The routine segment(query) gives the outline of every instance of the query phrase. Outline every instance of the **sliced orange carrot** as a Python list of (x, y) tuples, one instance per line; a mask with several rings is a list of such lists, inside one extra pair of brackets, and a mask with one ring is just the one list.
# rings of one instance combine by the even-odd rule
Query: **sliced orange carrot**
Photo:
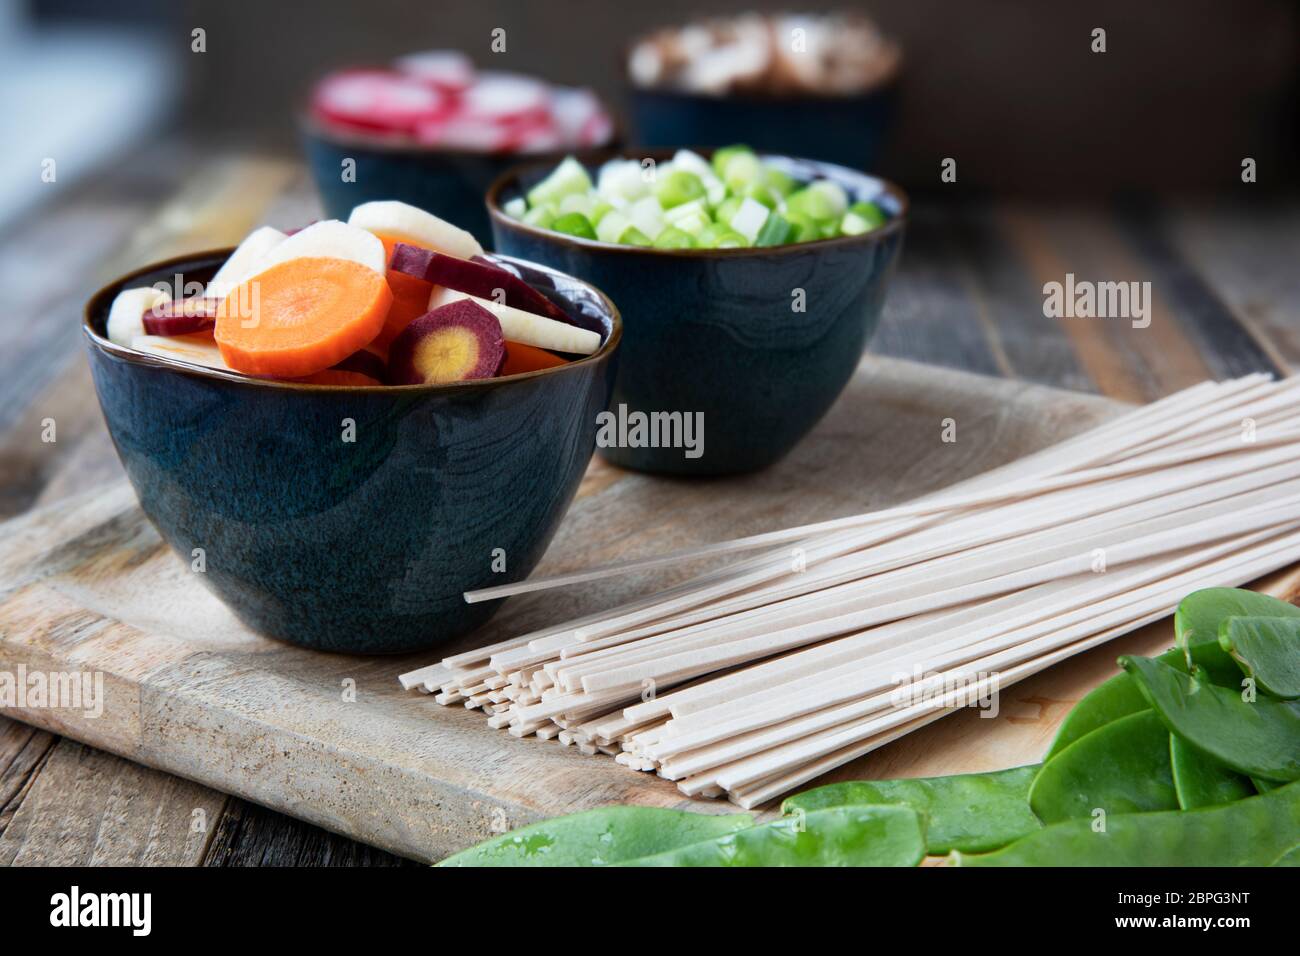
[[(385, 319), (384, 325), (374, 342), (377, 349), (385, 354), (392, 342), (413, 320), (429, 311), (428, 302), (433, 287), (430, 282), (403, 273), (390, 271), (386, 277), (393, 296), (393, 302)], [(387, 261), (391, 261), (394, 247), (401, 240), (376, 233), (377, 237), (383, 242)]]
[(567, 361), (548, 351), (529, 345), (507, 341), (505, 345), (506, 356), (499, 375), (504, 376), (565, 365)]
[(375, 386), (383, 384), (378, 380), (360, 372), (331, 368), (295, 379), (295, 381), (310, 384), (358, 386)]
[(225, 362), (234, 369), (250, 374), (297, 378), (327, 369), (366, 346), (379, 334), (393, 298), (384, 276), (356, 262), (344, 259), (308, 257), (287, 260), (249, 279), (233, 290), (218, 309), (214, 336)]

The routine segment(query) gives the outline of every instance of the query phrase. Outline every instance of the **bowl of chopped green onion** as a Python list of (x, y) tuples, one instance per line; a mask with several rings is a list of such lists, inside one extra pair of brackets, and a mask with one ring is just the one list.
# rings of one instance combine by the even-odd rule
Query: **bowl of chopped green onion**
[(888, 283), (900, 251), (909, 203), (901, 189), (885, 180), (833, 164), (754, 152), (742, 145), (709, 152), (681, 149), (587, 164), (571, 159), (510, 169), (489, 188), (487, 204), (497, 251), (564, 270), (600, 287), (618, 304), (626, 322), (622, 358), (610, 408), (612, 426), (597, 445), (608, 460), (636, 470), (681, 475), (735, 474), (757, 470), (780, 460), (813, 428), (848, 383), (879, 320)]

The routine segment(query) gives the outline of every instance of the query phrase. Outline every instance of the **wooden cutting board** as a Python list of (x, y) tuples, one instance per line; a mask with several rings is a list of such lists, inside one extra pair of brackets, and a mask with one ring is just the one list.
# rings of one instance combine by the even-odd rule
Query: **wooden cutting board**
[[(10, 716), (257, 802), (407, 856), (433, 861), (497, 832), (532, 820), (616, 802), (729, 811), (728, 803), (684, 799), (673, 784), (552, 743), (518, 739), (488, 729), (482, 715), (401, 691), (395, 675), (442, 657), (442, 651), (396, 658), (355, 658), (311, 652), (258, 637), (242, 627), (163, 543), (139, 510), (130, 487), (121, 482), (0, 525), (0, 672), (102, 674), (103, 714), (88, 716), (83, 709), (31, 706), (5, 710)], [(1124, 406), (1100, 398), (869, 356), (840, 402), (790, 458), (762, 474), (734, 479), (686, 482), (626, 473), (596, 460), (539, 573), (551, 573), (878, 507), (941, 488), (1048, 445), (1118, 413)], [(997, 719), (963, 710), (827, 776), (826, 780), (995, 769), (1038, 760), (1061, 717), (1083, 693), (1113, 671), (1117, 653), (1158, 651), (1172, 641), (1167, 620), (1065, 663), (1004, 691)], [(685, 568), (512, 600), (484, 630), (455, 649), (496, 640), (611, 604), (686, 576)], [(1269, 591), (1288, 598), (1300, 590), (1300, 571), (1267, 581)], [(947, 418), (956, 425), (956, 442), (942, 441)]]

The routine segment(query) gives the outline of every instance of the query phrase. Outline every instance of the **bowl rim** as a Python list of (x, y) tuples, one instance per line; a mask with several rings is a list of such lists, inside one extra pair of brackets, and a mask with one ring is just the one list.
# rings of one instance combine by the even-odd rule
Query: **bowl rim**
[[(522, 176), (552, 165), (544, 161), (522, 163), (504, 170), (489, 187), (484, 199), (491, 223), (571, 247), (621, 254), (702, 259), (792, 255), (816, 250), (840, 248), (860, 244), (872, 244), (902, 231), (910, 217), (910, 200), (906, 192), (894, 182), (872, 174), (834, 163), (781, 154), (764, 152), (757, 154), (760, 159), (782, 159), (829, 169), (852, 176), (864, 177), (880, 183), (886, 192), (899, 203), (899, 212), (883, 227), (853, 236), (845, 236), (767, 247), (663, 249), (606, 242), (578, 237), (531, 225), (506, 215), (500, 203), (500, 194)], [(671, 156), (683, 148), (709, 158), (717, 147), (682, 147), (646, 149), (639, 157), (629, 155), (626, 150), (606, 150), (604, 159)]]
[(149, 354), (115, 344), (93, 328), (93, 314), (111, 304), (111, 296), (124, 289), (136, 278), (199, 260), (229, 256), (236, 247), (222, 247), (181, 254), (140, 267), (110, 281), (91, 295), (82, 310), (81, 329), (88, 344), (101, 352), (135, 365), (166, 370), (258, 388), (319, 393), (375, 394), (379, 393), (409, 396), (428, 394), (452, 394), (530, 380), (608, 361), (621, 343), (623, 324), (618, 307), (603, 291), (586, 281), (541, 264), (496, 253), (483, 253), (488, 257), (554, 274), (581, 285), (593, 292), (607, 311), (611, 321), (611, 333), (594, 353), (567, 362), (563, 365), (502, 376), (442, 384), (380, 385), (351, 385), (321, 384), (257, 377)]

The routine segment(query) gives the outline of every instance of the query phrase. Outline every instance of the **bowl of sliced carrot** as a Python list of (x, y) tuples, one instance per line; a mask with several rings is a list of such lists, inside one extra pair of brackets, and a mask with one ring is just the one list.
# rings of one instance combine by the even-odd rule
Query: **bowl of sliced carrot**
[(305, 646), (348, 653), (393, 653), (435, 646), (484, 624), (497, 605), (465, 604), (462, 592), (526, 577), (540, 559), (572, 499), (594, 449), (599, 415), (608, 402), (622, 325), (617, 309), (600, 290), (555, 270), (483, 251), (468, 233), (403, 203), (376, 202), (357, 207), (347, 222), (326, 220), (289, 233), (263, 226), (237, 247), (150, 264), (106, 286), (88, 302), (83, 327), (96, 391), (113, 441), (146, 515), (194, 574), (257, 633)]

